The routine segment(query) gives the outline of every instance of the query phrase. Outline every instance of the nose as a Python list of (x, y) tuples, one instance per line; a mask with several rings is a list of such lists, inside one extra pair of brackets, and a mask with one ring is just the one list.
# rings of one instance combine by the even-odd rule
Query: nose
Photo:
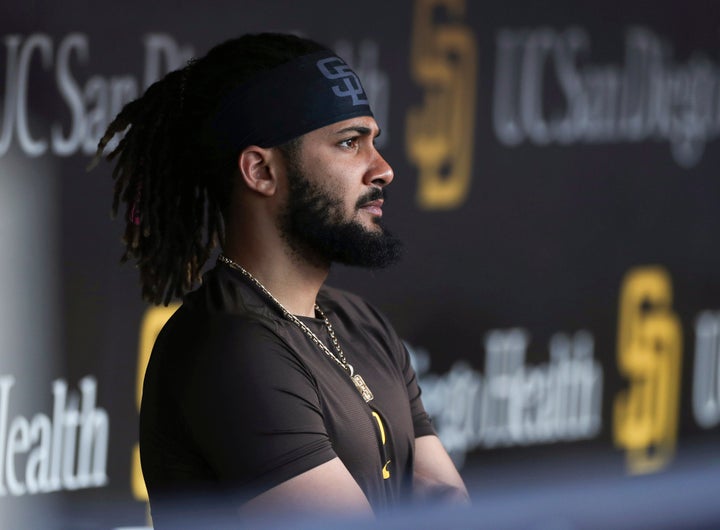
[(372, 162), (366, 173), (365, 180), (365, 184), (369, 185), (371, 184), (382, 188), (383, 187), (391, 183), (394, 177), (394, 173), (391, 166), (387, 162), (380, 154), (377, 150), (373, 148), (374, 152), (374, 157)]

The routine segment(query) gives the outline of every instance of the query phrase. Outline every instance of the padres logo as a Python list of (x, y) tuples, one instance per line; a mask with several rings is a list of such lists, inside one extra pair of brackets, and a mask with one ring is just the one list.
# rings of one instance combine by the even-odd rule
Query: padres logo
[[(474, 143), (476, 91), (477, 49), (475, 37), (464, 23), (465, 0), (417, 0), (414, 14), (411, 63), (413, 79), (425, 89), (424, 106), (410, 110), (407, 117), (406, 151), (410, 160), (418, 167), (419, 177), (417, 201), (423, 209), (449, 209), (459, 207), (469, 194)], [(444, 10), (446, 22), (436, 23), (436, 13)]]
[(682, 337), (680, 323), (672, 308), (672, 286), (669, 274), (662, 267), (639, 267), (628, 272), (624, 280), (621, 293), (618, 336), (618, 366), (622, 374), (629, 379), (629, 387), (616, 398), (614, 412), (614, 435), (616, 444), (626, 449), (628, 470), (632, 473), (646, 473), (656, 471), (665, 466), (673, 457), (677, 433), (682, 347)]
[(351, 97), (353, 106), (362, 105), (367, 105), (368, 101), (359, 79), (346, 63), (337, 57), (331, 57), (318, 61), (316, 64), (323, 76), (330, 80), (340, 80), (340, 83), (332, 87), (334, 94), (339, 97)]

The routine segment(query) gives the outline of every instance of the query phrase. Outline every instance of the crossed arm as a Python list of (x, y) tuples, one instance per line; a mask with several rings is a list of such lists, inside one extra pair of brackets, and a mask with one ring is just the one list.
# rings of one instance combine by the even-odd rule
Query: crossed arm
[[(366, 497), (341, 460), (337, 457), (325, 463), (288, 480), (254, 498), (242, 506), (241, 511), (248, 514), (275, 513), (294, 513), (372, 517), (372, 509)], [(429, 435), (415, 439), (415, 449), (413, 486), (415, 498), (421, 500), (435, 500), (441, 502), (464, 504), (469, 504), (469, 496), (463, 481), (437, 436)]]
[(433, 500), (450, 503), (469, 504), (469, 495), (465, 485), (455, 466), (437, 436), (432, 435), (415, 438), (415, 451), (413, 485), (415, 499), (428, 500)]

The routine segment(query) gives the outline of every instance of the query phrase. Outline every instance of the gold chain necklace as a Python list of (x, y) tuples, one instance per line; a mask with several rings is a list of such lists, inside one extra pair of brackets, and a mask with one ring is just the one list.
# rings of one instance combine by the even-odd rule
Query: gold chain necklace
[(289, 320), (302, 330), (325, 354), (343, 368), (350, 378), (358, 391), (366, 402), (370, 401), (374, 398), (373, 394), (364, 380), (360, 375), (355, 373), (352, 365), (348, 363), (343, 351), (338, 341), (333, 328), (328, 318), (316, 303), (314, 309), (324, 322), (332, 343), (338, 355), (333, 354), (317, 336), (300, 320), (286, 309), (269, 291), (265, 286), (250, 273), (240, 265), (223, 254), (219, 254), (218, 260), (241, 273), (274, 303), (281, 312), (285, 318)]

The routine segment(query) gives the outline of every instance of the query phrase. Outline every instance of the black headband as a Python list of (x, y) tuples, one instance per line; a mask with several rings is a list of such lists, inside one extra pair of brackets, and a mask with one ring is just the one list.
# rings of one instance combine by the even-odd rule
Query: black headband
[(358, 77), (343, 60), (327, 49), (297, 58), (270, 70), (262, 72), (232, 91), (224, 98), (217, 115), (212, 122), (212, 127), (223, 142), (237, 149), (253, 145), (261, 147), (270, 147), (282, 144), (301, 135), (327, 125), (358, 116), (373, 116), (366, 95)]

